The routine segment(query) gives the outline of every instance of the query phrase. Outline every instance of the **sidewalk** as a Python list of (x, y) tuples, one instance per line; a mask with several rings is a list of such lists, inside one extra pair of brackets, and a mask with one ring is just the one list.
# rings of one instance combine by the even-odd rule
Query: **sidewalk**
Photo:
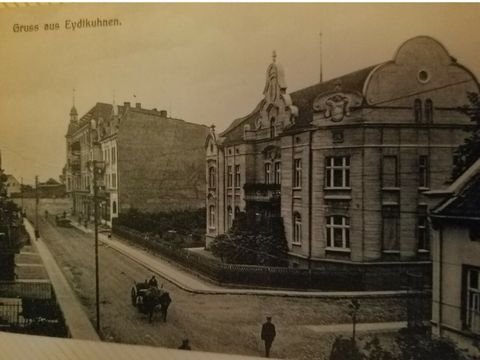
[[(254, 295), (296, 297), (325, 298), (353, 298), (386, 297), (398, 295), (406, 295), (407, 291), (363, 291), (341, 292), (309, 291), (284, 290), (266, 289), (233, 288), (216, 285), (180, 268), (169, 262), (163, 259), (153, 255), (142, 249), (129, 245), (118, 237), (112, 234), (110, 240), (107, 235), (100, 233), (99, 240), (105, 244), (174, 284), (178, 287), (188, 292), (200, 294), (231, 295)], [(72, 221), (73, 226), (87, 233), (92, 233), (92, 229), (87, 229)]]
[(32, 246), (35, 247), (42, 260), (55, 292), (56, 298), (59, 304), (65, 319), (68, 328), (72, 338), (76, 339), (101, 341), (99, 337), (87, 316), (83, 310), (73, 291), (69, 285), (65, 277), (42, 239), (35, 240), (34, 229), (28, 220), (24, 219), (25, 228), (31, 239)]

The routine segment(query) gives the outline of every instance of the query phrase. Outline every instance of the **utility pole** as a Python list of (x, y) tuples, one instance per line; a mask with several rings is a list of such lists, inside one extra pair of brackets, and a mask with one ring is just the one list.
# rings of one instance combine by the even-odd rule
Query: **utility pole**
[(95, 244), (95, 278), (96, 300), (96, 325), (97, 333), (101, 332), (100, 331), (100, 318), (99, 295), (99, 273), (98, 250), (98, 207), (97, 198), (98, 194), (97, 189), (98, 191), (97, 180), (97, 162), (95, 159), (93, 162), (93, 189), (94, 195), (93, 193), (94, 207), (94, 222)]
[(103, 161), (92, 160), (90, 164), (91, 164), (90, 170), (93, 172), (93, 191), (94, 213), (94, 223), (95, 245), (95, 280), (96, 302), (96, 330), (100, 335), (100, 311), (99, 278), (99, 268), (98, 245), (98, 183), (97, 185), (98, 180), (97, 176), (103, 174), (103, 169), (104, 165)]
[(21, 204), (22, 212), (24, 212), (24, 202), (23, 187), (23, 177), (21, 177)]
[(39, 202), (38, 185), (38, 175), (36, 175), (35, 178), (35, 199), (36, 197), (35, 206), (35, 238), (37, 241), (40, 236), (39, 237), (39, 232), (38, 213)]

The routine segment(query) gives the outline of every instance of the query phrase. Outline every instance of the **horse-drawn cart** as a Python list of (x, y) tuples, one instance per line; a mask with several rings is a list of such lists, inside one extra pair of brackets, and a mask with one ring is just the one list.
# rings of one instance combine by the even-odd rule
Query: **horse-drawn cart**
[(167, 313), (171, 300), (169, 293), (164, 290), (154, 286), (150, 286), (146, 283), (142, 282), (135, 282), (131, 289), (131, 301), (132, 305), (137, 307), (138, 311), (149, 316), (149, 321), (151, 322), (154, 311), (160, 311), (162, 314), (163, 321), (166, 322)]

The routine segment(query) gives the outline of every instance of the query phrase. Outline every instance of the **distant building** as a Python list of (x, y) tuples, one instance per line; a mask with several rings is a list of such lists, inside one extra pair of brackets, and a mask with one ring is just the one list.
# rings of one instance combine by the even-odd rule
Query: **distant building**
[(19, 181), (12, 175), (6, 175), (7, 179), (5, 183), (6, 189), (7, 197), (10, 197), (18, 195), (21, 193), (21, 185)]
[(61, 198), (66, 196), (66, 188), (65, 184), (62, 184), (54, 179), (50, 178), (50, 179), (43, 183), (39, 183), (38, 186), (38, 196), (41, 198)]
[(457, 108), (468, 104), (467, 92), (479, 92), (479, 84), (472, 72), (458, 63), (439, 42), (429, 37), (419, 36), (403, 43), (392, 60), (298, 90), (288, 94), (283, 68), (277, 63), (274, 53), (273, 61), (267, 68), (263, 97), (250, 114), (233, 121), (225, 131), (218, 135), (212, 130), (206, 140), (207, 200), (207, 245), (219, 234), (227, 232), (238, 213), (243, 211), (262, 222), (268, 222), (271, 217), (282, 217), (289, 248), (291, 267), (339, 266), (373, 262), (389, 264), (415, 264), (429, 268), (430, 244), (427, 228), (427, 200), (423, 192), (431, 188), (438, 188), (449, 180), (455, 148), (465, 140), (465, 129), (472, 125), (470, 119)]
[(451, 338), (462, 348), (468, 349), (471, 354), (480, 355), (480, 350), (478, 346), (480, 339), (480, 159), (444, 191), (433, 191), (429, 193), (433, 201), (439, 197), (443, 200), (431, 209), (430, 216), (433, 227), (432, 236), (433, 284), (432, 299), (432, 329), (435, 334)]
[(88, 218), (93, 215), (93, 210), (91, 198), (93, 191), (92, 173), (88, 166), (92, 160), (102, 160), (105, 165), (104, 174), (101, 178), (101, 190), (99, 195), (103, 197), (101, 208), (102, 218), (109, 224), (119, 213), (134, 209), (152, 212), (204, 207), (205, 197), (204, 141), (209, 129), (203, 125), (194, 124), (168, 116), (166, 111), (142, 109), (140, 102), (133, 107), (126, 101), (123, 106), (102, 103), (98, 103), (78, 120), (76, 108), (72, 108), (67, 136), (67, 166), (65, 172), (67, 191), (73, 199), (75, 214)]

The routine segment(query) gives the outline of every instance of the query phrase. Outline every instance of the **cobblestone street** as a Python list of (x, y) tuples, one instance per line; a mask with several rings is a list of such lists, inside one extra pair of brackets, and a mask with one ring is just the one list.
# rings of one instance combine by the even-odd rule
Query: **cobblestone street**
[[(173, 298), (166, 323), (161, 322), (158, 315), (151, 323), (130, 304), (130, 289), (134, 281), (142, 281), (152, 275), (149, 271), (111, 248), (101, 244), (99, 251), (100, 260), (101, 326), (103, 338), (108, 341), (150, 345), (174, 348), (179, 346), (182, 338), (188, 337), (195, 350), (253, 355), (261, 355), (263, 345), (260, 340), (259, 333), (265, 314), (272, 314), (278, 335), (272, 348), (273, 356), (283, 358), (321, 358), (329, 352), (334, 334), (315, 331), (312, 326), (325, 324), (346, 323), (350, 321), (347, 311), (349, 300), (292, 298), (269, 296), (235, 295), (200, 295), (183, 291), (167, 281), (160, 279)], [(93, 324), (95, 319), (94, 264), (94, 246), (93, 235), (84, 233), (74, 228), (63, 228), (55, 226), (40, 216), (40, 233), (80, 300)], [(401, 321), (405, 319), (404, 300), (383, 298), (379, 299), (362, 299), (359, 322)], [(31, 206), (28, 213), (34, 214)], [(42, 207), (40, 214), (45, 213)]]

